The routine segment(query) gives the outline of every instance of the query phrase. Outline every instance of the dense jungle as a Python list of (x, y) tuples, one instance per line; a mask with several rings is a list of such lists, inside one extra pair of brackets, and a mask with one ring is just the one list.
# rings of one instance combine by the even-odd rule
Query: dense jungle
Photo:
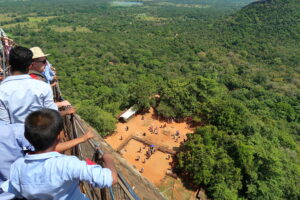
[[(97, 0), (0, 0), (0, 25), (10, 37), (20, 45), (28, 47), (39, 46), (47, 53), (51, 54), (48, 59), (57, 69), (62, 93), (77, 109), (78, 113), (104, 136), (115, 130), (116, 116), (126, 109), (134, 105), (142, 112), (146, 112), (152, 105), (160, 117), (165, 119), (186, 120), (198, 127), (181, 147), (177, 157), (176, 171), (179, 175), (196, 187), (204, 187), (210, 199), (300, 199), (300, 191), (299, 137), (300, 129), (300, 0), (166, 0), (117, 1)], [(151, 98), (157, 94), (161, 95), (159, 99)]]

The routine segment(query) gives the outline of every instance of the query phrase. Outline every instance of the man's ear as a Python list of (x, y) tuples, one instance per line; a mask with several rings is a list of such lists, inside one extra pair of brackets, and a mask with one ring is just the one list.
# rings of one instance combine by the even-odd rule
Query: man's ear
[(58, 140), (60, 140), (64, 138), (64, 130), (61, 130), (57, 137)]
[(29, 65), (28, 69), (31, 70), (33, 66), (33, 62)]

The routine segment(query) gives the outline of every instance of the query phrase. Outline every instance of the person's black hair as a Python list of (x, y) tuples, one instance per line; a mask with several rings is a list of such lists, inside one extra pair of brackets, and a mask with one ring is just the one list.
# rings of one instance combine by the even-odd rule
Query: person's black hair
[(32, 62), (33, 53), (32, 52), (30, 49), (20, 46), (15, 46), (10, 50), (9, 57), (9, 62), (11, 66), (11, 71), (19, 71), (25, 73), (27, 73)]
[(25, 124), (25, 137), (34, 147), (36, 151), (42, 151), (47, 149), (52, 146), (55, 142), (59, 134), (63, 129), (63, 119), (58, 111), (50, 109), (40, 109), (42, 110), (35, 111), (30, 114), (26, 117)]

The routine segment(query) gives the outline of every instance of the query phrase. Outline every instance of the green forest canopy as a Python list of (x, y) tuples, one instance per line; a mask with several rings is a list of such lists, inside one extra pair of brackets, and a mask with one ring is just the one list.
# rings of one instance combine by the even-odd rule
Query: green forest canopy
[[(151, 106), (155, 107), (159, 115), (165, 118), (182, 119), (189, 118), (204, 125), (191, 134), (178, 153), (178, 173), (189, 178), (196, 186), (200, 185), (206, 187), (209, 196), (214, 199), (300, 199), (299, 175), (300, 89), (299, 43), (300, 39), (300, 4), (295, 0), (270, 0), (254, 2), (247, 6), (251, 1), (216, 0), (212, 1), (175, 0), (165, 1), (144, 1), (136, 5), (113, 4), (109, 1), (79, 0), (50, 0), (12, 1), (0, 1), (0, 23), (6, 32), (17, 42), (28, 47), (39, 46), (52, 55), (48, 58), (57, 69), (64, 96), (76, 106), (80, 115), (95, 127), (103, 137), (115, 128), (115, 116), (128, 107), (135, 104), (145, 111)], [(161, 97), (158, 102), (148, 97), (159, 93)]]

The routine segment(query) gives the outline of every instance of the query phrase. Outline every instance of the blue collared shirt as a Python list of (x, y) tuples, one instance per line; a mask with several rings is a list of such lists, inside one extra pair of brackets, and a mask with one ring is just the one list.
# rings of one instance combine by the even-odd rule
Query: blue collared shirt
[(27, 199), (60, 200), (87, 200), (88, 198), (83, 194), (81, 192), (79, 188), (79, 181), (86, 181), (96, 187), (111, 187), (113, 179), (111, 171), (98, 165), (89, 165), (84, 161), (79, 160), (77, 157), (64, 155), (56, 152), (47, 152), (49, 153), (35, 154), (27, 154), (24, 158), (19, 158), (16, 162), (12, 164), (10, 174), (9, 187), (8, 191), (15, 194), (20, 197), (23, 197)]
[(42, 72), (43, 76), (44, 74), (46, 78), (48, 83), (50, 84), (50, 83), (53, 79), (54, 75), (55, 77), (55, 73), (51, 68), (52, 64), (48, 61), (47, 60), (47, 64), (46, 64), (44, 72)]
[(7, 123), (24, 123), (26, 116), (32, 112), (44, 108), (48, 108), (58, 110), (58, 109), (53, 99), (53, 94), (50, 85), (41, 81), (32, 79), (29, 75), (25, 74), (26, 75), (20, 75), (10, 76), (4, 79), (0, 85), (0, 121)]
[(28, 142), (24, 136), (24, 124), (9, 124), (5, 125), (0, 125), (0, 154), (1, 152), (0, 161), (0, 185), (5, 181), (8, 179), (10, 172), (10, 167), (18, 158), (23, 157), (24, 157), (24, 153), (23, 150), (29, 150), (33, 151), (34, 149), (32, 145)]

